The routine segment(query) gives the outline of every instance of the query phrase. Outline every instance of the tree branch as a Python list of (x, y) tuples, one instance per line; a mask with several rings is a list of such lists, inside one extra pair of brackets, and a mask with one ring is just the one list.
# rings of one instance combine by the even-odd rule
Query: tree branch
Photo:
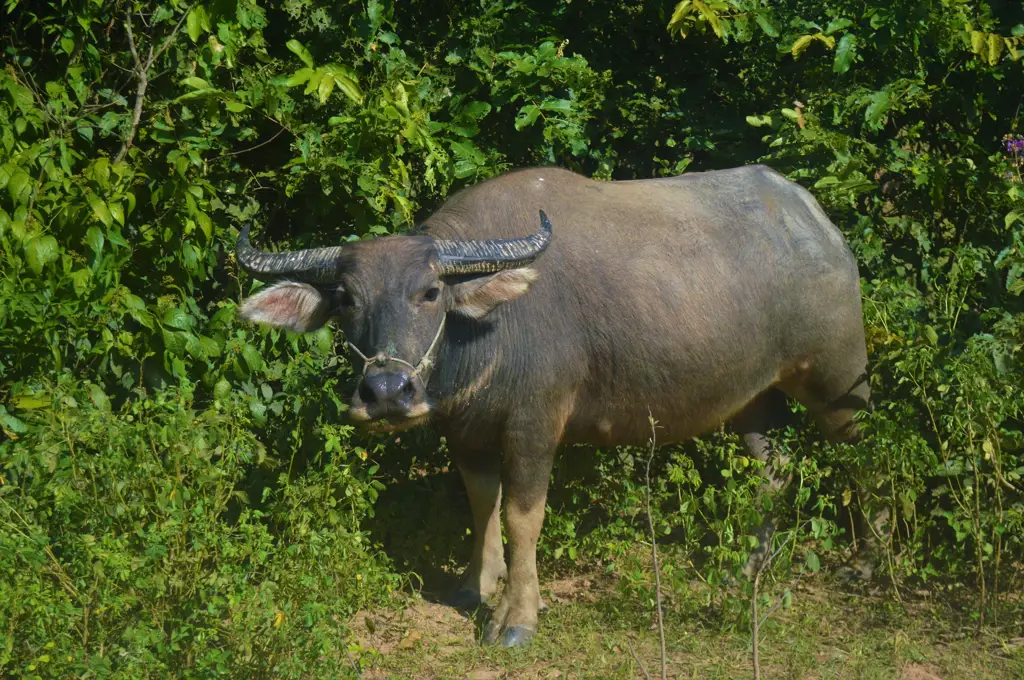
[(135, 76), (137, 80), (136, 97), (133, 110), (132, 121), (128, 136), (115, 158), (114, 163), (120, 162), (124, 158), (134, 141), (141, 119), (147, 89), (150, 82), (148, 72), (158, 58), (169, 46), (176, 36), (189, 13), (192, 5), (188, 5), (175, 26), (159, 48), (155, 52), (151, 45), (145, 63), (140, 58), (133, 33), (132, 20), (133, 9), (129, 10), (125, 24), (130, 49), (135, 65)]

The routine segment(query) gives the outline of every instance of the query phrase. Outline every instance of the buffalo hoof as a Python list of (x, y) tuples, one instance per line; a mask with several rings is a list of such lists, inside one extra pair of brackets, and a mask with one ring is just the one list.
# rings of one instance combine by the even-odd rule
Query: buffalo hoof
[(842, 565), (837, 571), (842, 582), (848, 585), (869, 583), (873, 579), (876, 566), (875, 562), (869, 558), (864, 556), (850, 560), (847, 564)]
[(486, 645), (492, 645), (498, 643), (500, 638), (501, 645), (505, 647), (513, 647), (524, 646), (536, 635), (536, 628), (525, 625), (504, 625), (503, 621), (504, 617), (492, 617), (484, 629), (481, 642)]
[(525, 626), (511, 626), (505, 630), (502, 640), (502, 647), (517, 647), (527, 645), (537, 632)]
[(519, 647), (527, 645), (536, 634), (536, 630), (526, 626), (516, 625), (504, 627), (492, 620), (485, 629), (482, 642), (488, 645), (494, 644), (500, 641), (503, 647)]
[(470, 610), (475, 609), (484, 603), (484, 599), (478, 590), (470, 589), (459, 589), (447, 598), (447, 604), (455, 609), (464, 610)]

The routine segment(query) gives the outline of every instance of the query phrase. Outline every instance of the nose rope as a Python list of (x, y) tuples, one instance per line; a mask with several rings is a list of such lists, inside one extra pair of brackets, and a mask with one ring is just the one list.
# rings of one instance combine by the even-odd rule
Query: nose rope
[(384, 367), (389, 361), (405, 365), (412, 369), (410, 379), (416, 377), (422, 370), (430, 368), (433, 364), (432, 355), (442, 335), (445, 326), (446, 314), (442, 319), (437, 331), (430, 345), (420, 360), (415, 366), (409, 362), (397, 357), (391, 356), (384, 353), (379, 353), (369, 358), (365, 355), (351, 342), (346, 342), (352, 351), (364, 361), (363, 377), (372, 366)]

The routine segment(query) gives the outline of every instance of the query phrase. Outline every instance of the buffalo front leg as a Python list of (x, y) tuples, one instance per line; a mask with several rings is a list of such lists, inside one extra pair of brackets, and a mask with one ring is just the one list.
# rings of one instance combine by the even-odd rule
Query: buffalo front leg
[[(733, 426), (742, 435), (745, 446), (750, 455), (764, 464), (759, 473), (763, 480), (762, 492), (776, 493), (787, 486), (789, 480), (775, 469), (772, 460), (772, 448), (768, 433), (786, 426), (791, 419), (785, 394), (776, 389), (772, 388), (760, 395), (752, 402), (734, 419)], [(742, 572), (748, 578), (753, 579), (757, 572), (761, 568), (770, 552), (770, 542), (775, 530), (775, 524), (770, 512), (765, 512), (763, 521), (756, 534), (759, 544), (751, 554)], [(789, 461), (786, 457), (780, 457), (780, 462), (783, 466)]]
[(546, 497), (557, 441), (554, 437), (544, 438), (534, 423), (533, 428), (524, 426), (507, 435), (504, 456), (503, 487), (506, 495), (504, 505), (507, 534), (510, 548), (509, 574), (501, 600), (492, 613), (483, 635), (484, 644), (500, 642), (505, 647), (524, 645), (536, 634), (538, 623), (538, 614), (542, 606), (536, 563), (537, 544), (544, 520)]
[(500, 511), (501, 487), (500, 464), (496, 456), (492, 465), (464, 462), (457, 462), (469, 499), (474, 525), (474, 545), (470, 563), (457, 590), (448, 602), (454, 607), (469, 609), (474, 608), (485, 602), (497, 593), (499, 579), (504, 578), (507, 572), (501, 536)]

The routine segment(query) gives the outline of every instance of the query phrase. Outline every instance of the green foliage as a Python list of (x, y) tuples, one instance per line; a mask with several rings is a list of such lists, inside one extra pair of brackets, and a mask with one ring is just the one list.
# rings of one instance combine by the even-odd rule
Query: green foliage
[[(402, 231), (461, 187), (527, 164), (557, 164), (603, 179), (633, 179), (763, 161), (810, 188), (847, 235), (861, 263), (875, 409), (863, 419), (867, 440), (854, 447), (824, 447), (808, 422), (779, 440), (796, 483), (786, 494), (766, 500), (780, 515), (778, 572), (829, 565), (847, 541), (851, 470), (872, 470), (875, 491), (863, 504), (890, 509), (892, 532), (883, 572), (898, 592), (924, 585), (962, 596), (976, 617), (1016, 606), (1002, 594), (1019, 588), (1024, 530), (1021, 348), (1024, 343), (1024, 192), (1019, 120), (1024, 19), (1011, 5), (972, 0), (628, 2), (425, 2), (265, 3), (255, 0), (77, 3), (8, 1), (4, 66), (0, 81), (0, 606), (0, 674), (29, 677), (107, 676), (290, 677), (348, 672), (346, 616), (405, 582), (376, 546), (378, 480), (408, 480), (412, 467), (445, 462), (436, 445), (366, 437), (340, 424), (351, 373), (328, 329), (306, 337), (239, 326), (235, 306), (253, 284), (238, 277), (231, 250), (241, 222), (282, 210), (291, 218), (265, 235), (286, 248)], [(755, 501), (756, 464), (724, 434), (658, 453), (654, 518), (666, 550), (664, 581), (681, 590), (694, 573), (717, 587), (717, 606), (740, 617), (743, 599), (724, 585), (745, 561), (766, 508)], [(560, 461), (541, 550), (550, 567), (601, 561), (630, 591), (652, 596), (651, 578), (628, 557), (646, 537), (642, 451), (591, 451), (584, 470)], [(380, 515), (393, 525), (416, 508), (402, 501)], [(456, 547), (470, 541), (461, 526), (437, 526)]]

